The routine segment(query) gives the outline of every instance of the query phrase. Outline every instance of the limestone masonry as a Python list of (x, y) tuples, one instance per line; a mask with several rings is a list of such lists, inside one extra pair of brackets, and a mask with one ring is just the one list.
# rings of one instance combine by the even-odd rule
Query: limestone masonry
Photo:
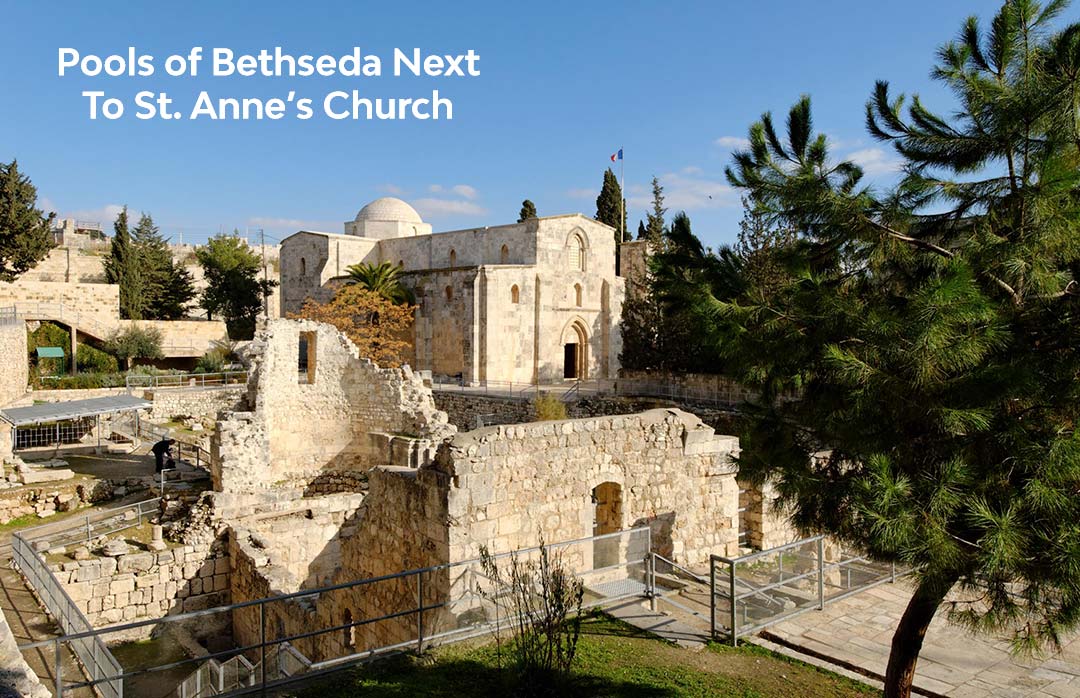
[(280, 267), (281, 314), (297, 313), (309, 297), (325, 303), (351, 264), (386, 262), (403, 268), (403, 283), (413, 291), (418, 305), (415, 318), (415, 370), (431, 370), (436, 377), (458, 379), (469, 384), (486, 382), (545, 383), (567, 379), (609, 379), (617, 377), (621, 344), (619, 326), (625, 283), (615, 270), (616, 251), (612, 228), (579, 214), (545, 217), (514, 224), (435, 233), (406, 202), (389, 197), (376, 200), (361, 209), (354, 220), (344, 223), (345, 234), (300, 231), (282, 241)]

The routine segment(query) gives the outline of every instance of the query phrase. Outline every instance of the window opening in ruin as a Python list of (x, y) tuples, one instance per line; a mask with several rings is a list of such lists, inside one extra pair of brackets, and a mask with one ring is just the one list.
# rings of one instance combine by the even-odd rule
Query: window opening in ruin
[(356, 627), (352, 625), (353, 621), (352, 611), (346, 608), (343, 618), (343, 643), (347, 652), (351, 653), (355, 652), (356, 644)]
[[(604, 482), (592, 490), (592, 500), (594, 507), (593, 536), (601, 536), (622, 530), (622, 490), (620, 484), (613, 482)], [(607, 539), (595, 540), (593, 546), (593, 565), (594, 569), (618, 564), (620, 539), (616, 536)]]
[(501, 248), (500, 253), (500, 264), (509, 264), (509, 251), (508, 246), (504, 244)]
[(303, 256), (300, 259), (300, 276), (307, 276), (306, 260)]
[(519, 288), (516, 284), (511, 287), (511, 302), (514, 304), (518, 304), (520, 300), (520, 295)]
[(445, 291), (446, 300), (449, 301), (453, 300), (453, 291), (452, 286), (446, 286)]
[(299, 336), (298, 349), (298, 383), (303, 384), (314, 384), (316, 377), (316, 332), (301, 332)]
[(457, 263), (457, 259), (456, 250), (451, 249), (449, 256), (449, 261), (450, 267), (456, 267)]
[(577, 307), (581, 307), (583, 298), (583, 290), (581, 284), (575, 284), (575, 304)]

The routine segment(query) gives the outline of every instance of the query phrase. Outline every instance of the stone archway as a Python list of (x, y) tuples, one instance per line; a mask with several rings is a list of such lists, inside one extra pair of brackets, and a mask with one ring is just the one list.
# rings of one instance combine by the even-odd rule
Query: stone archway
[(588, 376), (588, 333), (585, 325), (580, 319), (576, 319), (563, 331), (562, 342), (564, 352), (563, 361), (563, 378), (568, 379), (585, 380)]
[[(606, 481), (592, 489), (592, 501), (594, 506), (593, 527), (593, 536), (599, 536), (623, 530), (623, 496), (622, 487), (618, 482)], [(596, 540), (593, 544), (593, 568), (597, 569), (620, 563), (620, 537), (611, 537), (606, 539)]]

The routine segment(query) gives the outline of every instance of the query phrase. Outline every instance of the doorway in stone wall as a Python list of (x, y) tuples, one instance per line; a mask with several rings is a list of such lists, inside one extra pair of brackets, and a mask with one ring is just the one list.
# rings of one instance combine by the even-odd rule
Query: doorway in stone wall
[[(594, 508), (593, 536), (600, 536), (622, 530), (622, 487), (616, 482), (603, 482), (592, 490), (592, 500)], [(593, 569), (619, 564), (619, 536), (593, 541)]]
[(576, 320), (563, 331), (564, 361), (563, 378), (585, 380), (587, 376), (588, 354), (588, 335), (582, 321)]

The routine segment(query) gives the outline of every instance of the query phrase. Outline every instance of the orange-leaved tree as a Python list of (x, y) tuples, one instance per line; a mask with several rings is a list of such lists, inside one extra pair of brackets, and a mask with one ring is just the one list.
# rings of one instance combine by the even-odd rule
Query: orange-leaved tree
[(349, 285), (341, 287), (329, 302), (323, 303), (308, 299), (299, 313), (289, 314), (290, 318), (315, 320), (333, 325), (341, 331), (358, 347), (360, 356), (369, 358), (384, 367), (397, 367), (409, 362), (413, 354), (413, 306), (396, 304), (358, 285)]

